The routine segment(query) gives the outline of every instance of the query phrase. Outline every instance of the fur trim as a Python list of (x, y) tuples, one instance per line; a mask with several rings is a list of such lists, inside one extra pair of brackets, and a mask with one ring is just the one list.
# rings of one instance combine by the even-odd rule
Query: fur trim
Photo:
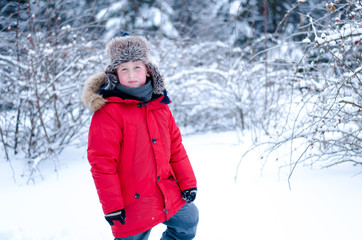
[(96, 74), (89, 79), (85, 84), (84, 88), (83, 89), (82, 98), (84, 105), (94, 111), (96, 111), (102, 108), (106, 102), (106, 98), (105, 100), (101, 95), (97, 93), (100, 88), (107, 82), (106, 75), (105, 77), (104, 71), (100, 73)]
[(160, 94), (162, 95), (166, 87), (165, 88), (165, 83), (164, 79), (159, 70), (157, 66), (151, 63), (146, 63), (146, 66), (148, 70), (152, 77), (153, 93), (156, 94)]
[[(103, 96), (98, 93), (102, 86), (107, 83), (107, 79), (104, 72), (101, 72), (94, 75), (85, 83), (82, 94), (82, 100), (85, 106), (92, 110), (92, 111), (96, 111), (100, 109), (104, 106), (107, 101)], [(150, 71), (154, 71), (153, 88), (153, 93), (156, 94), (165, 95), (165, 89), (164, 82), (162, 76), (158, 75), (157, 67), (151, 64)]]

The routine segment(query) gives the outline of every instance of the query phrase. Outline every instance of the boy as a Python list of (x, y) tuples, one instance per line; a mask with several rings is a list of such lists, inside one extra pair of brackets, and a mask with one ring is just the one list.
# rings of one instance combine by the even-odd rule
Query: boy
[(106, 219), (111, 226), (115, 239), (141, 240), (148, 239), (151, 229), (161, 222), (168, 226), (161, 239), (191, 239), (195, 237), (198, 220), (198, 210), (193, 203), (197, 192), (196, 179), (187, 155), (182, 143), (181, 135), (168, 106), (170, 102), (165, 89), (164, 80), (158, 69), (149, 59), (149, 48), (146, 40), (141, 37), (122, 34), (122, 36), (111, 39), (107, 46), (107, 52), (111, 60), (105, 71), (97, 74), (90, 78), (85, 85), (82, 98), (85, 105), (94, 111), (89, 131), (88, 144), (88, 158), (97, 191)]

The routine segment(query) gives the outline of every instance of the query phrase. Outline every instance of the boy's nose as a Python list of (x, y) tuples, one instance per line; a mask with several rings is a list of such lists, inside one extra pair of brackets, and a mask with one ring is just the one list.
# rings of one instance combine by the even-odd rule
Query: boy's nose
[(130, 77), (134, 77), (135, 76), (135, 72), (134, 71), (130, 71), (129, 74)]

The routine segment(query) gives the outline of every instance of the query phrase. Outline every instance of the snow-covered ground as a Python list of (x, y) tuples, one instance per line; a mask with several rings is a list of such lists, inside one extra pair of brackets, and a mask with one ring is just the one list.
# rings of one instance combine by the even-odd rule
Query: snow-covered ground
[[(198, 194), (196, 203), (200, 211), (200, 221), (196, 240), (235, 240), (252, 239), (305, 240), (360, 240), (362, 235), (361, 231), (362, 221), (362, 176), (360, 168), (344, 165), (326, 169), (297, 167), (291, 179), (292, 190), (289, 189), (287, 179), (289, 169), (279, 169), (272, 160), (264, 165), (256, 154), (250, 154), (242, 162), (235, 182), (236, 168), (242, 154), (250, 144), (247, 138), (238, 141), (236, 134), (231, 132), (202, 134), (184, 137), (184, 143), (198, 179)], [(15, 184), (9, 164), (2, 159), (0, 163), (1, 196), (0, 201), (0, 240), (88, 240), (113, 239), (108, 223), (104, 220), (102, 211), (90, 173), (86, 155), (86, 147), (78, 148), (69, 147), (59, 157), (57, 174), (45, 169), (51, 169), (52, 162), (44, 163), (40, 166), (44, 180), (36, 179), (36, 183), (25, 184), (18, 174), (23, 170), (14, 160), (13, 164), (16, 180)], [(150, 240), (159, 239), (164, 228), (162, 224), (153, 229)]]

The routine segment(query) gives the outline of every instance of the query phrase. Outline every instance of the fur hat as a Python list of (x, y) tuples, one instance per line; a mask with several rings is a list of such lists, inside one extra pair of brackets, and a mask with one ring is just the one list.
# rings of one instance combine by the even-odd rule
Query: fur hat
[(164, 89), (165, 89), (163, 76), (161, 75), (157, 66), (151, 62), (149, 58), (150, 50), (146, 39), (140, 36), (131, 36), (127, 34), (123, 34), (119, 37), (116, 37), (110, 40), (107, 45), (107, 53), (111, 60), (107, 67), (105, 71), (108, 82), (108, 89), (114, 89), (116, 84), (119, 82), (116, 70), (118, 65), (125, 62), (138, 61), (142, 61), (146, 65), (148, 73), (150, 74), (152, 79), (153, 93), (158, 94), (163, 94)]

